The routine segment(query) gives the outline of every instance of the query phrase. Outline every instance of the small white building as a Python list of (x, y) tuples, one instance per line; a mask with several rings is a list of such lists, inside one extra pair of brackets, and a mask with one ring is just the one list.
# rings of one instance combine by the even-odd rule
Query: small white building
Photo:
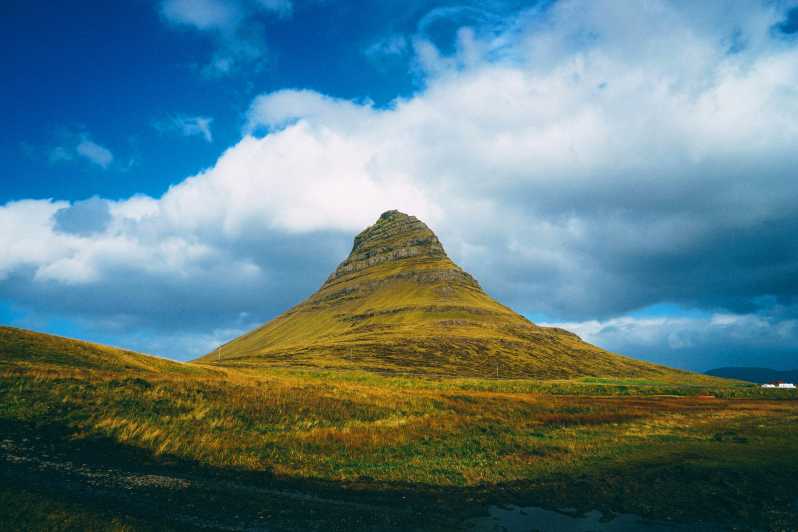
[(761, 386), (763, 388), (768, 388), (789, 389), (796, 389), (796, 385), (793, 383), (776, 382), (778, 383), (768, 383)]

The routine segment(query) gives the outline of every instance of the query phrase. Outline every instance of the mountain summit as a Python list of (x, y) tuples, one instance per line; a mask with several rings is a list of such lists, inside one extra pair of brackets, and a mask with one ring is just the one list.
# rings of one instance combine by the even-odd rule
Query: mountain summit
[(408, 258), (423, 259), (448, 259), (442, 245), (434, 233), (422, 222), (413, 216), (409, 216), (396, 210), (391, 210), (382, 214), (375, 224), (367, 228), (355, 237), (353, 248), (349, 256), (328, 279), (322, 289), (342, 278), (385, 262), (393, 262)]
[(575, 335), (562, 329), (538, 326), (491, 298), (474, 278), (450, 260), (438, 238), (428, 226), (413, 216), (393, 210), (384, 212), (376, 222), (355, 237), (352, 251), (314, 295), (275, 319), (203, 356), (200, 361), (225, 365), (305, 366), (444, 375), (521, 377), (560, 378), (579, 376), (635, 376), (671, 373), (675, 370), (616, 355), (584, 342)]

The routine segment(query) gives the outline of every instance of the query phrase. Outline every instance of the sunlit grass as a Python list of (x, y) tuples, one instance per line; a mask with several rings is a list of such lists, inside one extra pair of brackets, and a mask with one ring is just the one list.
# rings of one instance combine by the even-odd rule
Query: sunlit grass
[(335, 480), (368, 479), (454, 485), (521, 480), (580, 464), (588, 465), (614, 456), (621, 446), (641, 446), (649, 456), (674, 445), (701, 445), (726, 449), (727, 443), (712, 436), (724, 426), (738, 427), (744, 418), (757, 416), (756, 426), (743, 425), (750, 441), (768, 441), (761, 435), (777, 429), (795, 435), (797, 429), (784, 421), (795, 417), (794, 403), (720, 399), (736, 395), (756, 397), (761, 390), (748, 386), (719, 386), (714, 378), (705, 386), (650, 382), (598, 382), (594, 379), (559, 381), (452, 379), (386, 376), (357, 372), (193, 368), (191, 372), (176, 364), (127, 366), (124, 370), (52, 365), (52, 360), (37, 368), (26, 363), (6, 365), (2, 374), (2, 416), (13, 419), (56, 420), (69, 424), (80, 437), (100, 435), (162, 455), (195, 460), (212, 466), (274, 471), (279, 474)]
[(216, 368), (139, 359), (120, 368), (117, 360), (81, 365), (48, 356), (40, 347), (35, 358), (0, 353), (0, 420), (68, 427), (75, 439), (104, 437), (166, 459), (181, 459), (211, 467), (270, 473), (278, 477), (364, 483), (390, 490), (392, 485), (415, 485), (435, 489), (498, 486), (522, 482), (530, 485), (578, 479), (608, 491), (624, 478), (624, 489), (636, 489), (630, 500), (657, 506), (643, 490), (645, 482), (661, 482), (660, 490), (679, 496), (679, 482), (706, 484), (705, 491), (738, 489), (733, 482), (744, 482), (745, 489), (756, 489), (755, 479), (787, 484), (798, 472), (798, 403), (795, 392), (771, 390), (710, 378), (682, 385), (675, 381), (581, 379), (548, 381), (459, 378), (453, 379), (378, 374), (359, 371), (275, 368)]

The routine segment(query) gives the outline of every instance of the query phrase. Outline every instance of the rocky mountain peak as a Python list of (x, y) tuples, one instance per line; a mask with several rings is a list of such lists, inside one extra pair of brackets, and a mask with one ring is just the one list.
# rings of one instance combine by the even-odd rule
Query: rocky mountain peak
[(424, 248), (419, 250), (435, 256), (445, 256), (445, 252), (436, 235), (430, 230), (428, 226), (414, 216), (408, 215), (397, 210), (390, 210), (383, 213), (375, 223), (364, 230), (355, 237), (350, 259), (357, 255), (363, 258), (385, 252), (407, 247)]
[(448, 259), (442, 244), (432, 230), (424, 223), (416, 218), (396, 210), (390, 210), (383, 213), (374, 224), (365, 229), (355, 237), (352, 251), (346, 260), (342, 262), (328, 280), (329, 282), (348, 274), (360, 271), (379, 264), (411, 258), (419, 260), (429, 259), (433, 260)]

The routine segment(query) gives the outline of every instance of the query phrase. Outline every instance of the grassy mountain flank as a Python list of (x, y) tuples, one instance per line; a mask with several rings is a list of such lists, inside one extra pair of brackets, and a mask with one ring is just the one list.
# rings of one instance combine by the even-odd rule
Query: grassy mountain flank
[(420, 220), (397, 211), (388, 211), (355, 238), (352, 252), (316, 293), (303, 302), (261, 327), (230, 342), (201, 358), (202, 362), (224, 365), (265, 365), (298, 367), (351, 368), (382, 372), (399, 372), (481, 377), (495, 376), (510, 377), (565, 378), (583, 376), (676, 378), (687, 373), (613, 354), (585, 342), (572, 333), (560, 329), (537, 326), (489, 296), (475, 279), (450, 260), (436, 235)]

